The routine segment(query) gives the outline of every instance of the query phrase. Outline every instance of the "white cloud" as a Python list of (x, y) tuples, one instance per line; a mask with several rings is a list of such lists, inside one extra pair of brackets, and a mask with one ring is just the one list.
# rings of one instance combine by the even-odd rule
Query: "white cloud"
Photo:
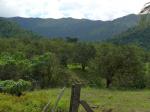
[(106, 20), (110, 20), (129, 14), (133, 13), (137, 14), (140, 10), (144, 4), (145, 3), (150, 1), (148, 0), (0, 0), (0, 16), (5, 17), (19, 16), (26, 17), (32, 17), (51, 18), (60, 18), (64, 17), (83, 18), (91, 19), (98, 20), (96, 19)]

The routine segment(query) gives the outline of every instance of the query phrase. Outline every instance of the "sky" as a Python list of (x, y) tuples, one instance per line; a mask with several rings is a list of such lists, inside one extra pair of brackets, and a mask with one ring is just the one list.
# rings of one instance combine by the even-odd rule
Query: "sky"
[(17, 16), (24, 17), (29, 17), (48, 18), (56, 18), (54, 19), (70, 17), (79, 19), (86, 18), (84, 19), (99, 20), (111, 20), (130, 14), (138, 14), (140, 10), (141, 10), (145, 3), (150, 2), (150, 0), (0, 0), (0, 17), (13, 17)]

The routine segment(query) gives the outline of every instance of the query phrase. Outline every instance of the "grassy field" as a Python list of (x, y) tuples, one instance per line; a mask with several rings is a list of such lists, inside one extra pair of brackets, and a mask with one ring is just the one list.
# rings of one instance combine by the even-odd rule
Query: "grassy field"
[[(93, 110), (96, 112), (107, 112), (106, 110), (112, 109), (113, 111), (111, 112), (149, 112), (150, 108), (150, 90), (130, 91), (107, 90), (95, 89), (89, 88), (85, 88), (83, 89), (82, 90), (81, 99), (85, 100), (91, 105), (89, 106), (96, 107), (94, 106), (98, 107)], [(51, 108), (55, 101), (58, 94), (59, 94), (60, 90), (61, 89), (52, 89), (48, 90), (44, 90), (31, 92), (26, 93), (22, 96), (21, 97), (17, 97), (9, 95), (4, 94), (0, 94), (0, 112), (41, 112), (44, 105), (48, 102), (49, 98), (51, 102)], [(70, 89), (66, 89), (64, 95), (59, 104), (58, 109), (67, 112), (69, 108), (70, 93)], [(80, 108), (80, 112), (85, 112), (83, 108), (81, 106)]]

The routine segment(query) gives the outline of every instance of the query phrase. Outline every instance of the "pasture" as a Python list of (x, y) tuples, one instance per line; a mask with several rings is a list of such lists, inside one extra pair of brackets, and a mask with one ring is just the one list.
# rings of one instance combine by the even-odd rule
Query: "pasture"
[[(110, 110), (112, 110), (112, 112), (148, 112), (150, 109), (150, 90), (128, 90), (124, 91), (116, 90), (98, 89), (90, 88), (83, 88), (81, 94), (81, 99), (87, 101), (90, 106), (93, 107), (94, 112), (106, 112)], [(50, 109), (51, 109), (55, 102), (58, 94), (59, 94), (61, 89), (55, 88), (56, 89), (42, 90), (37, 90), (32, 92), (28, 92), (24, 93), (24, 95), (20, 97), (13, 96), (6, 94), (0, 94), (0, 112), (42, 112), (42, 109), (47, 103), (49, 99), (51, 101), (51, 105)], [(62, 112), (68, 112), (69, 108), (70, 98), (70, 91), (72, 91), (68, 88), (67, 87), (63, 96), (58, 105), (58, 107), (57, 109)], [(85, 112), (83, 108), (81, 106), (79, 112)]]

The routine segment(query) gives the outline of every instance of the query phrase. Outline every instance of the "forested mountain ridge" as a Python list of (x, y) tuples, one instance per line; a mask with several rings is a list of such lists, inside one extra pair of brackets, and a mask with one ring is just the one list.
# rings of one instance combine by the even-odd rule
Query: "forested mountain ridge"
[(50, 38), (59, 37), (65, 38), (68, 37), (75, 37), (80, 39), (78, 40), (95, 41), (99, 40), (99, 41), (107, 39), (122, 32), (127, 30), (127, 29), (132, 27), (136, 25), (139, 19), (140, 18), (136, 15), (132, 15), (134, 14), (130, 15), (116, 19), (112, 21), (101, 21), (99, 20), (95, 21), (84, 19), (63, 18), (61, 19), (49, 19), (31, 18), (23, 18), (19, 17), (9, 18), (4, 18), (13, 21), (14, 21), (24, 28), (28, 30), (30, 30), (42, 36), (45, 36)]
[(22, 37), (20, 38), (26, 37), (24, 38), (33, 37), (39, 37), (37, 35), (30, 31), (26, 30), (18, 25), (17, 23), (9, 21), (3, 18), (0, 18), (0, 37), (8, 38), (13, 37)]
[(144, 48), (149, 50), (150, 48), (150, 26), (144, 27), (144, 28), (137, 26), (138, 27), (131, 28), (127, 30), (127, 31), (120, 34), (109, 40), (107, 40), (113, 43), (122, 45), (125, 44), (136, 44)]

